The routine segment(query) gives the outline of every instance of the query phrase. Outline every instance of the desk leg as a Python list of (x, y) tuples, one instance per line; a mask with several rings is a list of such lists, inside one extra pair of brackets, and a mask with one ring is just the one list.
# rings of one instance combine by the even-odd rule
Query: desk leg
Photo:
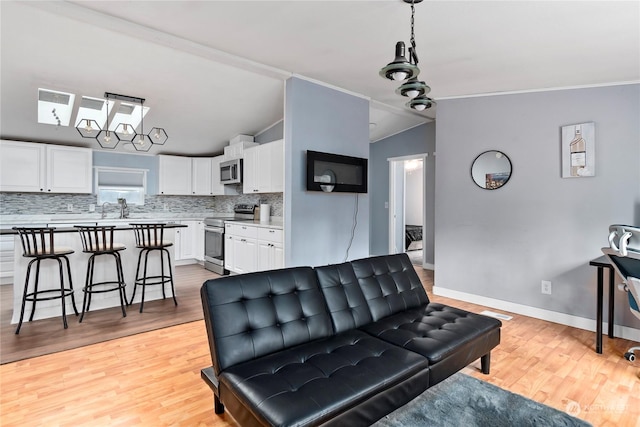
[(602, 354), (602, 335), (603, 301), (603, 267), (597, 267), (597, 304), (596, 311), (597, 315), (596, 322), (596, 351), (598, 354)]
[(608, 335), (610, 338), (614, 338), (614, 314), (615, 286), (614, 281), (615, 277), (615, 273), (613, 268), (609, 268), (609, 297), (608, 320)]

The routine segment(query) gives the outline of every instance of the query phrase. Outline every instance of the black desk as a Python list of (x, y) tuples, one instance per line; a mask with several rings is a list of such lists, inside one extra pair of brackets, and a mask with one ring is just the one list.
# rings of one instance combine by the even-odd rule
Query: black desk
[(613, 266), (607, 257), (604, 255), (589, 262), (589, 265), (597, 267), (597, 302), (596, 311), (597, 315), (596, 322), (596, 352), (602, 355), (602, 331), (603, 309), (603, 292), (604, 294), (603, 284), (604, 268), (609, 268), (609, 296), (608, 319), (608, 335), (610, 338), (614, 338), (613, 327), (614, 323), (613, 319), (614, 315), (614, 301), (615, 297), (614, 292), (615, 288), (614, 281), (614, 276), (615, 274)]

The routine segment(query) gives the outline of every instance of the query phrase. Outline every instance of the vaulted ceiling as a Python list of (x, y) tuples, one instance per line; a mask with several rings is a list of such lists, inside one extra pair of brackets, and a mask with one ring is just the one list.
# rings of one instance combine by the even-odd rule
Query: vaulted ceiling
[[(369, 99), (372, 142), (435, 118), (437, 107), (418, 114), (404, 106), (406, 99), (394, 93), (397, 85), (378, 76), (379, 69), (392, 60), (396, 40), (409, 41), (410, 6), (400, 0), (364, 1), (66, 1), (22, 2), (0, 1), (1, 34), (0, 129), (1, 138), (84, 145), (96, 143), (82, 138), (74, 128), (37, 124), (37, 88), (44, 88), (101, 98), (106, 91), (145, 98), (149, 111), (144, 127), (161, 126), (168, 132), (170, 141), (150, 152), (196, 155), (218, 154), (234, 135), (259, 133), (283, 118), (284, 80), (295, 74)], [(613, 84), (640, 81), (640, 1), (442, 1), (426, 0), (416, 5), (415, 29), (422, 79), (432, 88), (431, 96), (437, 100), (488, 94)], [(123, 144), (119, 150), (131, 151)]]

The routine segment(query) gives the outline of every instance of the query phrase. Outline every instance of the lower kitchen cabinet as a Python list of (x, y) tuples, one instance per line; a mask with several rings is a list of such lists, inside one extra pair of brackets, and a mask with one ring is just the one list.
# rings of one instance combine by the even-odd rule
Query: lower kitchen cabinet
[[(184, 228), (175, 228), (175, 261), (195, 260), (202, 261), (204, 258), (204, 226), (203, 221), (189, 220), (175, 221), (188, 227)], [(189, 262), (182, 262), (179, 264), (186, 264)]]
[(284, 256), (282, 234), (282, 229), (235, 224), (225, 224), (225, 269), (238, 274), (280, 268), (284, 268)]
[(275, 269), (279, 269), (284, 267), (284, 256), (282, 236), (282, 230), (269, 228), (260, 228), (258, 231), (258, 254), (257, 267), (258, 271), (270, 270)]

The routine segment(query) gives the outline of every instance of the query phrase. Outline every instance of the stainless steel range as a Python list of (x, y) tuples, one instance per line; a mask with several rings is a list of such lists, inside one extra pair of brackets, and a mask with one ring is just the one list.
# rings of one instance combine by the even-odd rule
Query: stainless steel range
[(222, 275), (230, 273), (224, 269), (224, 241), (225, 220), (254, 220), (255, 205), (245, 204), (237, 204), (234, 208), (234, 214), (229, 216), (209, 217), (204, 219), (205, 226), (204, 230), (205, 236), (205, 257), (204, 266), (206, 269)]

